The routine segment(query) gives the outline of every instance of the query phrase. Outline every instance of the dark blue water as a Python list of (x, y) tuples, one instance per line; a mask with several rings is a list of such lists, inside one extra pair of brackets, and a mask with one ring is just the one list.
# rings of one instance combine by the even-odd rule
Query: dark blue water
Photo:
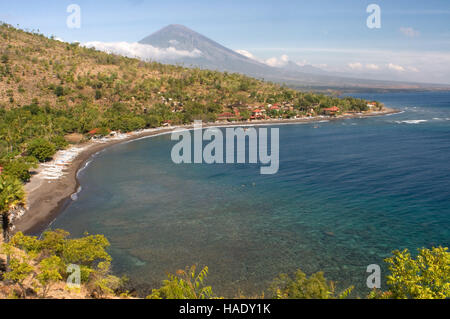
[(366, 293), (367, 264), (380, 264), (395, 249), (442, 246), (450, 246), (450, 92), (436, 93), (407, 93), (360, 95), (365, 98), (382, 101), (388, 106), (404, 110), (401, 114), (373, 118), (344, 120), (325, 123), (280, 126), (280, 169), (277, 175), (259, 175), (259, 165), (174, 165), (169, 157), (173, 143), (169, 136), (161, 136), (114, 146), (97, 155), (94, 161), (79, 174), (83, 189), (76, 200), (67, 208), (51, 227), (66, 229), (76, 236), (86, 232), (104, 234), (110, 239), (114, 271), (120, 274), (127, 274), (137, 285), (158, 287), (165, 274), (192, 264), (209, 265), (210, 271), (209, 282), (218, 294), (233, 297), (240, 290), (246, 294), (260, 294), (275, 276), (282, 272), (290, 273), (300, 268), (307, 273), (324, 271), (327, 278), (338, 282), (339, 287), (355, 285), (360, 296)]

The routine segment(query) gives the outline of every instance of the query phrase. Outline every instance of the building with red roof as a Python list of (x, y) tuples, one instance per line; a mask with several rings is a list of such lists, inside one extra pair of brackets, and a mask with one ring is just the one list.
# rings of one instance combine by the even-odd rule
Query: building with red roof
[(336, 106), (334, 106), (330, 108), (324, 108), (323, 111), (328, 114), (330, 115), (334, 115), (340, 111), (340, 109)]
[(96, 128), (88, 132), (89, 135), (95, 135), (99, 133), (100, 131), (100, 129), (98, 128)]

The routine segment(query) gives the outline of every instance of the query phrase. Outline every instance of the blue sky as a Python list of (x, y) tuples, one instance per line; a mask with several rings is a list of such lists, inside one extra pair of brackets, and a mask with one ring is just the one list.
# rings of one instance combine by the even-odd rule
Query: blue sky
[[(288, 60), (303, 64), (311, 64), (333, 72), (342, 72), (377, 78), (450, 83), (450, 0), (413, 1), (399, 0), (346, 0), (270, 1), (266, 0), (186, 1), (119, 0), (115, 1), (93, 0), (2, 1), (0, 5), (0, 19), (14, 25), (19, 24), (21, 28), (38, 29), (46, 35), (54, 35), (66, 41), (136, 42), (170, 23), (182, 24), (232, 49), (237, 50), (269, 64), (281, 66)], [(365, 10), (370, 3), (378, 4), (381, 9), (381, 29), (369, 29), (365, 23), (369, 14)], [(78, 4), (81, 8), (81, 29), (69, 29), (66, 24), (68, 4)]]

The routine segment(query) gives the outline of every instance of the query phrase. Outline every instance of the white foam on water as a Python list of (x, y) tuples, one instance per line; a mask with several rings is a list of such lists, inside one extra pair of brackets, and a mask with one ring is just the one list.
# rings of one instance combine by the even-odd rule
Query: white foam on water
[(429, 121), (427, 120), (406, 120), (402, 121), (395, 121), (395, 123), (400, 124), (419, 124), (424, 123)]
[(78, 199), (78, 194), (81, 192), (82, 188), (83, 187), (79, 186), (76, 192), (71, 195), (72, 202), (73, 201), (79, 200)]

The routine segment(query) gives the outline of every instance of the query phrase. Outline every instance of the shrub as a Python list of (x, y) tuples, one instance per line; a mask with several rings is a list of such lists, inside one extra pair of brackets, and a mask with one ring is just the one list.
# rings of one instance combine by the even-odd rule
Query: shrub
[(76, 239), (68, 239), (69, 233), (62, 230), (46, 231), (41, 239), (24, 235), (20, 232), (16, 233), (8, 244), (1, 245), (2, 252), (11, 255), (12, 266), (10, 270), (4, 277), (12, 280), (18, 284), (22, 284), (29, 275), (33, 274), (34, 285), (42, 292), (42, 297), (46, 296), (51, 285), (56, 282), (67, 279), (69, 275), (66, 271), (68, 265), (75, 264), (80, 266), (81, 282), (87, 283), (87, 288), (91, 290), (94, 297), (101, 297), (113, 293), (123, 285), (125, 279), (118, 278), (110, 274), (110, 266), (111, 258), (105, 249), (109, 246), (108, 240), (103, 235), (89, 235)]
[(147, 296), (147, 299), (209, 299), (213, 297), (212, 289), (211, 286), (205, 286), (204, 283), (208, 273), (208, 267), (204, 267), (197, 275), (196, 270), (196, 266), (193, 266), (184, 270), (178, 270), (176, 275), (168, 274), (168, 280), (163, 280), (163, 286), (159, 289), (154, 289), (151, 295)]
[(64, 88), (61, 86), (57, 86), (54, 90), (54, 92), (57, 97), (61, 97), (61, 96), (65, 95)]
[(58, 136), (60, 135), (53, 137), (52, 137), (51, 141), (55, 146), (56, 150), (60, 150), (65, 149), (68, 145), (69, 144), (63, 136)]
[[(325, 299), (336, 298), (335, 293), (335, 286), (333, 282), (328, 282), (325, 278), (323, 272), (319, 272), (312, 275), (308, 278), (307, 275), (300, 270), (298, 270), (292, 278), (286, 274), (282, 274), (273, 281), (270, 289), (274, 299)], [(350, 294), (354, 287), (349, 287), (338, 295), (337, 298), (345, 298)]]
[(40, 138), (34, 140), (29, 143), (27, 151), (29, 155), (33, 156), (40, 162), (44, 162), (50, 160), (55, 153), (56, 151), (55, 146), (47, 140)]
[(6, 174), (17, 178), (23, 182), (27, 182), (31, 179), (30, 169), (36, 167), (35, 163), (36, 159), (32, 158), (34, 159), (34, 161), (29, 158), (19, 158), (11, 161), (4, 166), (4, 173)]
[(443, 299), (450, 298), (450, 254), (447, 248), (439, 247), (437, 248), (427, 249), (423, 248), (418, 250), (419, 253), (416, 259), (412, 258), (410, 252), (406, 249), (402, 251), (394, 251), (393, 256), (385, 260), (389, 265), (389, 269), (391, 273), (387, 278), (387, 283), (389, 286), (389, 295), (393, 298), (397, 298), (404, 299), (408, 298), (417, 299)]

